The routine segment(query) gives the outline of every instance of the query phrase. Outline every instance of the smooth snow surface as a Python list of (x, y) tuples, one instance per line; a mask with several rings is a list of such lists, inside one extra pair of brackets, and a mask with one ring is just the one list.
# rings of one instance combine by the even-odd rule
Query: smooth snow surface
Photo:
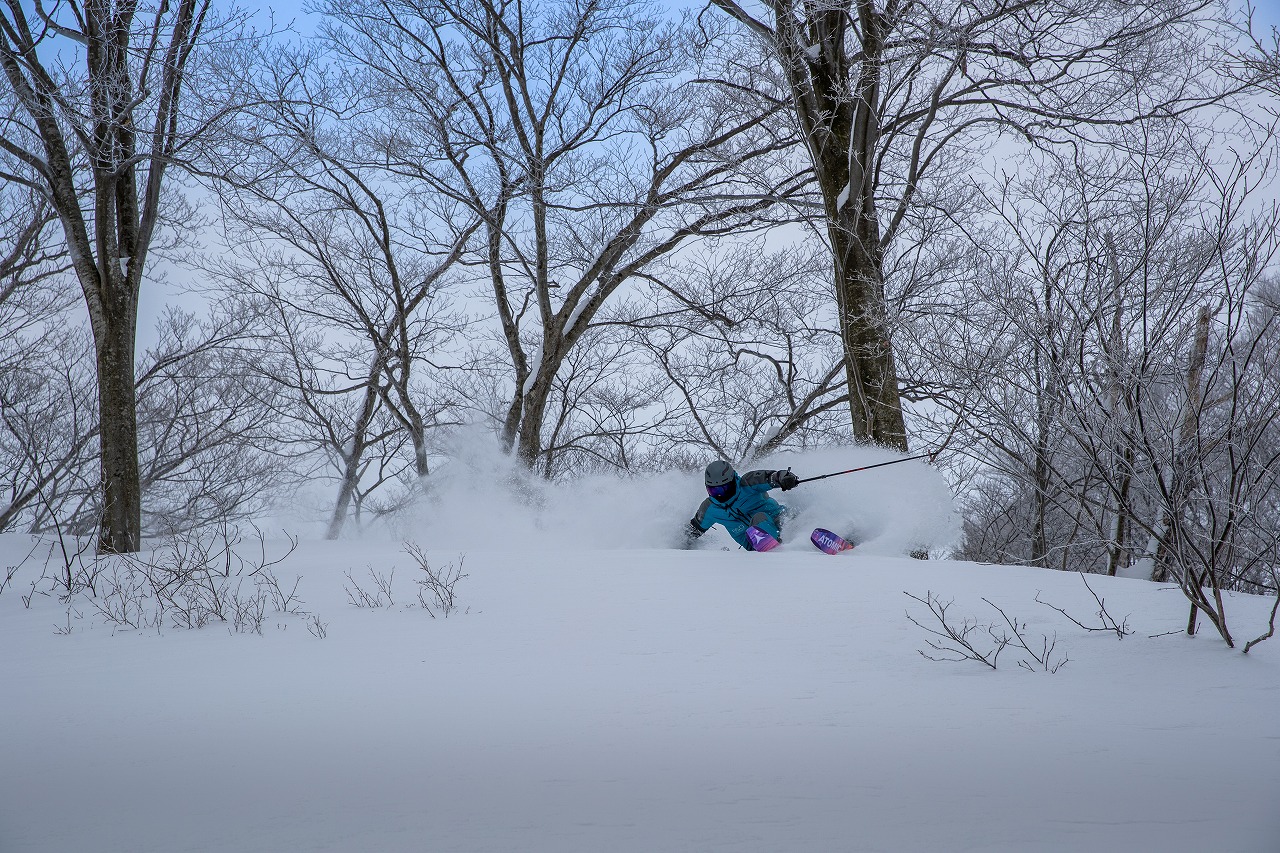
[[(1206, 627), (1196, 639), (1174, 633), (1186, 623), (1186, 605), (1179, 591), (1139, 580), (1089, 578), (1113, 615), (1130, 620), (1133, 636), (1085, 633), (1033, 599), (1038, 595), (1090, 623), (1097, 608), (1078, 575), (884, 555), (949, 526), (923, 471), (898, 473), (920, 485), (914, 517), (903, 486), (819, 506), (817, 489), (794, 507), (803, 519), (841, 510), (869, 533), (868, 546), (837, 556), (823, 555), (798, 536), (778, 551), (641, 549), (592, 539), (587, 498), (628, 500), (600, 486), (561, 511), (588, 515), (566, 540), (586, 547), (551, 547), (548, 518), (509, 507), (488, 518), (488, 539), (466, 539), (470, 507), (436, 506), (429, 527), (465, 547), (467, 576), (456, 587), (466, 612), (436, 619), (414, 606), (411, 562), (396, 542), (305, 542), (277, 574), (300, 574), (304, 606), (328, 625), (326, 639), (311, 636), (302, 617), (269, 618), (261, 637), (216, 627), (193, 631), (115, 631), (84, 606), (71, 619), (55, 597), (21, 598), (41, 569), (29, 562), (0, 599), (0, 852), (9, 853), (580, 851), (930, 851), (1277, 853), (1280, 844), (1280, 639), (1233, 653)], [(954, 617), (998, 618), (983, 596), (1025, 621), (1031, 638), (1057, 634), (1057, 655), (1071, 659), (1057, 674), (1023, 671), (1007, 649), (996, 672), (974, 663), (934, 663), (920, 656), (926, 636), (904, 616), (930, 617), (902, 592), (953, 599)], [(347, 603), (345, 571), (359, 580), (395, 565), (396, 606), (370, 611)], [(1238, 595), (1228, 602), (1239, 635), (1246, 640), (1264, 629), (1269, 601)], [(656, 537), (663, 517), (681, 523), (693, 507), (672, 502), (639, 526)], [(0, 536), (0, 568), (22, 558), (29, 539)], [(698, 482), (672, 474), (669, 493), (698, 497)], [(432, 561), (457, 561), (458, 551), (430, 541)], [(502, 513), (509, 513), (519, 536), (499, 536)]]

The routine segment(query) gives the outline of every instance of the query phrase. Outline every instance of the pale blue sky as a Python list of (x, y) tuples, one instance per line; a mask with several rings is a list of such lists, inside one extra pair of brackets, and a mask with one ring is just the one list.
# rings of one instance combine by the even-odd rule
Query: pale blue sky
[[(315, 18), (301, 12), (304, 5), (310, 5), (310, 0), (277, 0), (277, 2), (264, 3), (262, 8), (275, 11), (279, 21), (296, 20), (299, 29), (305, 30), (309, 28), (308, 18)], [(1255, 26), (1261, 24), (1263, 28), (1280, 27), (1280, 0), (1254, 0), (1255, 18)], [(1243, 0), (1231, 0), (1229, 1), (1243, 8)]]
[(1253, 26), (1258, 35), (1264, 35), (1269, 27), (1280, 27), (1280, 0), (1254, 0), (1253, 7)]
[(1255, 5), (1255, 25), (1261, 23), (1267, 26), (1280, 26), (1280, 0), (1259, 0)]

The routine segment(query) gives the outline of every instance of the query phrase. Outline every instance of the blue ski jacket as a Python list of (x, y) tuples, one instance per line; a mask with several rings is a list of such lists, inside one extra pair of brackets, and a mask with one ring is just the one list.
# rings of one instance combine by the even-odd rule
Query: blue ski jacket
[(777, 477), (781, 472), (769, 470), (759, 470), (736, 476), (736, 491), (728, 501), (722, 502), (709, 497), (704, 500), (690, 522), (689, 533), (690, 539), (697, 538), (717, 524), (721, 524), (740, 545), (748, 550), (754, 550), (746, 534), (746, 529), (754, 524), (767, 531), (776, 538), (780, 538), (780, 515), (785, 507), (770, 497), (766, 492), (778, 486)]

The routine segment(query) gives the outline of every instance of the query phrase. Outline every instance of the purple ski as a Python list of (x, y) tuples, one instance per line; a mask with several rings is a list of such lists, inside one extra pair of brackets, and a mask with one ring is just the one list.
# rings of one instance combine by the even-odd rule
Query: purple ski
[(830, 531), (822, 528), (815, 528), (811, 535), (811, 540), (816, 547), (828, 554), (837, 554), (843, 551), (854, 549), (854, 545)]
[(746, 535), (754, 550), (758, 552), (766, 552), (777, 547), (781, 544), (777, 539), (767, 532), (756, 526), (747, 527)]

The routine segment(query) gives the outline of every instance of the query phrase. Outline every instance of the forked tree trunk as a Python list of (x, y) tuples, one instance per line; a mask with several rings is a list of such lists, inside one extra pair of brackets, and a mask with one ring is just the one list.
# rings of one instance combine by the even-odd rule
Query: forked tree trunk
[(351, 443), (343, 461), (344, 465), (334, 508), (325, 538), (332, 541), (340, 536), (354, 501), (361, 475), (365, 452), (369, 445), (369, 428), (378, 407), (379, 392), (378, 383), (381, 379), (383, 367), (383, 356), (377, 356), (371, 368), (360, 412), (353, 427)]

